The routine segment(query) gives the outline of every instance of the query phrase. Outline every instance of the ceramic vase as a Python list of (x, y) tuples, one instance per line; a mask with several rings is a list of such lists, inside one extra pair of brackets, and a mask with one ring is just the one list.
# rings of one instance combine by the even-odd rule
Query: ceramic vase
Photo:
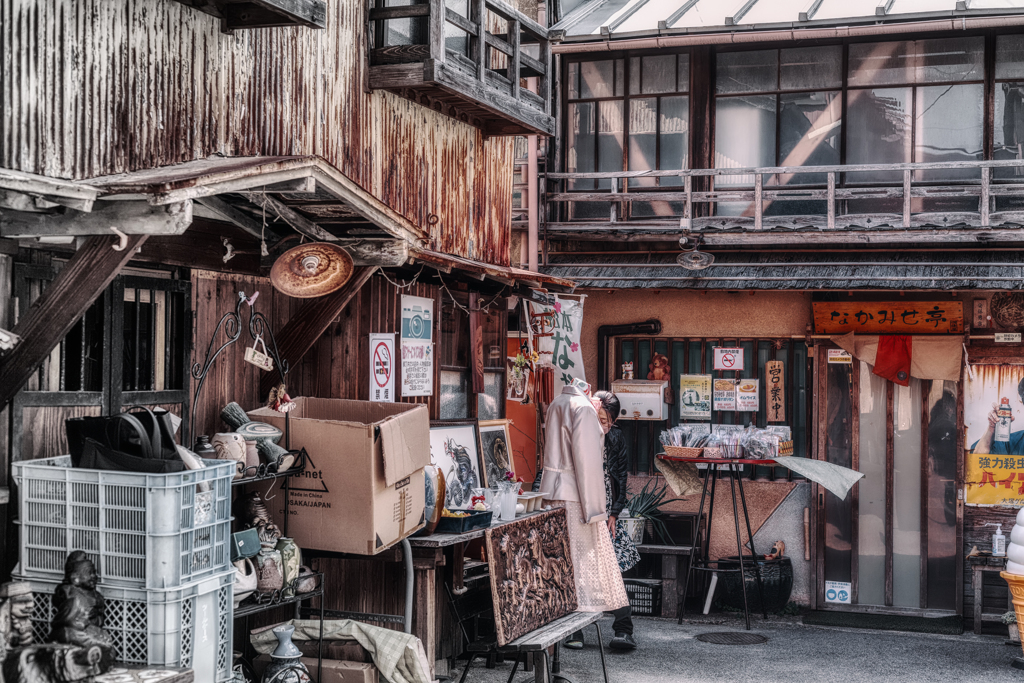
[(216, 459), (217, 455), (216, 450), (210, 441), (210, 438), (206, 435), (201, 435), (196, 438), (196, 441), (192, 450), (198, 457), (205, 459)]
[(294, 629), (294, 625), (282, 625), (273, 629), (273, 632), (278, 639), (278, 646), (271, 655), (271, 662), (263, 673), (262, 683), (312, 683), (307, 667), (301, 662), (301, 652), (294, 644), (291, 639)]
[(292, 538), (281, 537), (276, 544), (276, 550), (280, 553), (281, 559), (281, 570), (282, 574), (284, 591), (283, 592), (285, 597), (293, 597), (295, 594), (295, 587), (294, 583), (299, 576), (301, 567), (301, 551)]
[(236, 433), (217, 433), (210, 441), (216, 451), (218, 459), (235, 461), (237, 464), (235, 479), (242, 477), (246, 464), (246, 446), (244, 438), (240, 435)]
[(299, 594), (309, 593), (317, 589), (319, 582), (319, 578), (308, 566), (301, 566), (300, 569), (299, 579), (296, 583), (296, 592)]
[(245, 440), (246, 450), (246, 459), (245, 464), (247, 469), (249, 469), (252, 474), (255, 470), (261, 463), (259, 452), (257, 446), (257, 441), (253, 440)]
[(257, 589), (261, 594), (281, 590), (283, 586), (283, 577), (281, 553), (276, 549), (275, 543), (263, 542), (260, 552), (257, 556)]
[(249, 558), (244, 558), (234, 563), (235, 570), (234, 589), (234, 607), (237, 609), (242, 602), (257, 590), (258, 582), (258, 578), (256, 569)]

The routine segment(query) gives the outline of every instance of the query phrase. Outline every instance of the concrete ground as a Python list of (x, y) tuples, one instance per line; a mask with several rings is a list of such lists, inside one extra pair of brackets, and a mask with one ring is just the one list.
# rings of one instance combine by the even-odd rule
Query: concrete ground
[[(701, 633), (743, 630), (742, 618), (714, 615), (704, 621), (689, 621), (680, 626), (673, 620), (653, 618), (634, 618), (639, 650), (626, 654), (606, 650), (612, 619), (606, 618), (601, 623), (610, 683), (756, 682), (761, 683), (889, 683), (1024, 682), (1024, 672), (1010, 667), (1011, 659), (1022, 654), (1021, 647), (1006, 645), (1006, 637), (968, 634), (953, 636), (811, 626), (802, 625), (799, 618), (752, 619), (752, 632), (768, 637), (766, 644), (741, 646), (708, 644), (695, 639)], [(594, 628), (588, 627), (583, 651), (561, 650), (562, 673), (577, 683), (603, 683)], [(505, 683), (513, 665), (508, 661), (489, 671), (481, 660), (475, 662), (466, 683)], [(533, 673), (517, 673), (515, 683), (533, 682)], [(453, 673), (455, 682), (462, 673), (462, 662)]]

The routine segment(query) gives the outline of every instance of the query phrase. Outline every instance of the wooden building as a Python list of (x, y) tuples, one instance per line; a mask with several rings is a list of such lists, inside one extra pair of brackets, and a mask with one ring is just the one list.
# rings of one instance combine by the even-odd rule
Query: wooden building
[[(400, 331), (402, 294), (433, 299), (429, 319), (436, 345), (432, 396), (396, 399), (429, 404), (431, 418), (503, 418), (508, 298), (541, 296), (535, 290), (572, 291), (571, 281), (515, 268), (510, 262), (514, 134), (552, 134), (548, 33), (533, 18), (498, 0), (447, 8), (441, 3), (400, 7), (343, 0), (224, 2), (217, 0), (29, 0), (0, 6), (0, 321), (1, 535), (4, 549), (17, 548), (8, 488), (11, 462), (66, 453), (63, 423), (68, 417), (114, 413), (130, 405), (162, 406), (185, 419), (184, 433), (222, 432), (218, 411), (231, 400), (250, 410), (264, 403), (271, 383), (242, 359), (243, 345), (231, 346), (218, 357), (195, 404), (196, 377), (209, 346), (220, 344), (218, 324), (244, 293), (271, 322), (281, 354), (290, 364), (290, 395), (369, 400), (369, 334)], [(341, 290), (319, 298), (294, 300), (273, 289), (267, 274), (281, 253), (306, 241), (339, 244), (353, 256), (356, 272)], [(389, 573), (361, 590), (342, 564), (323, 564), (331, 582), (346, 589), (328, 592), (329, 608), (386, 613), (402, 597)], [(5, 552), (0, 574), (10, 574), (18, 552)]]
[[(540, 271), (575, 280), (586, 298), (587, 375), (605, 389), (628, 361), (641, 379), (656, 353), (667, 358), (676, 392), (682, 373), (766, 379), (765, 362), (783, 361), (785, 390), (782, 421), (793, 429), (796, 454), (859, 469), (867, 475), (845, 501), (778, 468), (745, 468), (759, 552), (784, 537), (797, 570), (794, 598), (817, 609), (971, 619), (976, 601), (967, 553), (991, 548), (991, 520), (1009, 526), (1016, 508), (973, 505), (979, 483), (973, 451), (993, 407), (980, 405), (975, 378), (1000, 363), (1024, 363), (1024, 346), (996, 341), (994, 332), (1016, 331), (1021, 322), (997, 315), (1022, 287), (1022, 172), (1020, 95), (1024, 74), (1024, 3), (931, 2), (735, 1), (562, 0), (552, 20), (558, 66), (559, 135), (549, 149), (539, 195)], [(908, 313), (961, 310), (963, 324), (938, 323), (915, 348), (922, 359), (929, 344), (942, 343), (944, 360), (969, 359), (947, 379), (914, 371), (906, 388), (871, 373), (871, 363), (848, 355), (835, 343), (840, 332), (919, 334), (920, 327), (889, 327), (893, 310)], [(661, 423), (639, 422), (626, 427), (633, 440), (636, 486), (652, 474)], [(714, 347), (740, 346), (747, 361), (741, 373), (711, 372)], [(713, 411), (711, 423), (767, 425), (764, 397), (758, 412)], [(711, 534), (724, 536), (715, 555), (736, 554), (731, 518), (723, 518)], [(984, 611), (1003, 611), (1006, 597), (995, 578)], [(847, 584), (853, 604), (842, 604), (826, 592), (826, 581)], [(864, 315), (843, 328), (833, 316), (815, 317), (824, 308)], [(652, 318), (661, 321), (658, 334), (622, 331)], [(1009, 380), (1002, 391), (1020, 408)], [(678, 402), (670, 423), (680, 421)]]

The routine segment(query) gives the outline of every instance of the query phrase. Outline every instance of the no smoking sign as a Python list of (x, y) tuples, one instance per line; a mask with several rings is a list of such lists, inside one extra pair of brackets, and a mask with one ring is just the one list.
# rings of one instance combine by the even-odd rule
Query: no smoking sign
[(394, 334), (370, 334), (370, 376), (369, 389), (371, 401), (390, 402), (394, 400), (394, 349), (395, 339)]
[(722, 347), (714, 349), (714, 370), (729, 371), (742, 371), (744, 368), (744, 350), (741, 348), (729, 348)]

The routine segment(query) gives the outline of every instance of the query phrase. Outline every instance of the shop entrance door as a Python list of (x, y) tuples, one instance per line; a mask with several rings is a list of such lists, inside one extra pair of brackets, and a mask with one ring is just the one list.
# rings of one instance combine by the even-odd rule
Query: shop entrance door
[(958, 421), (958, 382), (911, 379), (906, 388), (873, 374), (872, 367), (833, 347), (818, 347), (818, 458), (860, 471), (865, 475), (844, 500), (815, 485), (817, 608), (859, 611), (947, 614), (961, 612), (961, 580), (957, 559)]

